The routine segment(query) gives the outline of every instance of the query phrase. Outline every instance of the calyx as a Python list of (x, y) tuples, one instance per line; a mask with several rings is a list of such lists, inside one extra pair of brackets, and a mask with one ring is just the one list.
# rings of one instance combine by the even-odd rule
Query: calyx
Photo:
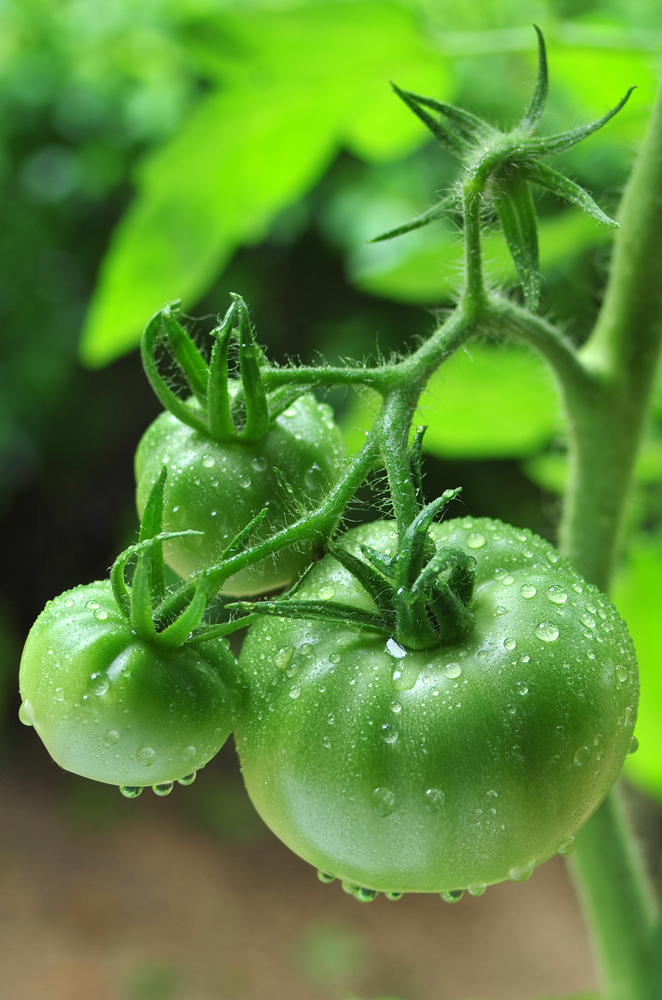
[(437, 140), (462, 162), (465, 169), (455, 189), (422, 215), (375, 238), (372, 242), (389, 239), (422, 227), (461, 207), (467, 196), (488, 197), (495, 209), (529, 309), (534, 311), (540, 303), (540, 282), (536, 217), (529, 185), (535, 184), (577, 206), (605, 225), (618, 229), (618, 223), (606, 215), (584, 188), (540, 161), (544, 158), (566, 150), (601, 128), (622, 109), (635, 88), (631, 87), (617, 105), (598, 120), (565, 132), (544, 137), (534, 135), (545, 107), (548, 84), (546, 52), (542, 31), (534, 25), (538, 37), (539, 63), (537, 82), (531, 102), (520, 122), (506, 133), (467, 111), (393, 86), (394, 91), (423, 122)]

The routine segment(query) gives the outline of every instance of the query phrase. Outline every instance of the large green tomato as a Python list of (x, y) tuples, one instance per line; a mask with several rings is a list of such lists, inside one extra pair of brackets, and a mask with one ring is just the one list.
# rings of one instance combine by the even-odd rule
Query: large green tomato
[[(168, 471), (163, 527), (165, 531), (197, 530), (205, 535), (173, 539), (164, 544), (164, 558), (176, 572), (187, 579), (193, 572), (216, 562), (235, 535), (266, 506), (268, 515), (253, 539), (259, 541), (297, 518), (300, 503), (312, 510), (341, 476), (346, 456), (341, 435), (329, 405), (319, 403), (309, 394), (300, 398), (273, 421), (267, 434), (258, 442), (219, 442), (179, 421), (169, 412), (162, 413), (144, 434), (136, 452), (137, 507), (142, 517), (145, 502), (164, 465)], [(283, 551), (232, 576), (223, 587), (223, 594), (249, 596), (280, 588), (290, 583), (310, 561), (312, 548), (308, 543)]]
[[(638, 697), (636, 661), (627, 629), (605, 596), (584, 581), (551, 545), (528, 532), (489, 519), (468, 517), (433, 525), (430, 533), (437, 547), (456, 546), (477, 560), (471, 633), (460, 643), (414, 652), (351, 626), (266, 617), (250, 628), (239, 662), (249, 687), (247, 709), (235, 733), (246, 785), (259, 814), (287, 845), (322, 871), (364, 889), (358, 898), (371, 898), (375, 891), (455, 893), (466, 888), (475, 893), (508, 877), (522, 882), (539, 862), (571, 848), (575, 834), (596, 809), (615, 780), (630, 749)], [(295, 596), (302, 599), (331, 600), (374, 611), (372, 600), (358, 582), (330, 555), (309, 572)], [(396, 549), (395, 524), (379, 521), (348, 532), (342, 543), (357, 556), (362, 542), (388, 554)]]
[(34, 726), (54, 760), (65, 769), (96, 780), (136, 789), (150, 784), (165, 793), (174, 780), (190, 779), (221, 747), (231, 732), (242, 700), (232, 686), (236, 681), (228, 667), (233, 659), (221, 639), (170, 649), (140, 640), (117, 608), (109, 580), (73, 588), (48, 604), (33, 626), (26, 642), (20, 666), (21, 720)]

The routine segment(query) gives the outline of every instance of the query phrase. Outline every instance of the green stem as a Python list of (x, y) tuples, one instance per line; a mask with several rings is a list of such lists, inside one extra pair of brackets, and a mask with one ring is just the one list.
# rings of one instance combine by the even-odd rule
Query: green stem
[(594, 933), (594, 947), (604, 982), (603, 1000), (653, 1000), (651, 974), (654, 961), (654, 944), (652, 931), (654, 916), (652, 895), (648, 890), (642, 862), (617, 785), (597, 812), (577, 836), (577, 848), (569, 860), (569, 864), (585, 914)]
[[(623, 199), (610, 279), (596, 328), (581, 355), (593, 378), (594, 391), (583, 401), (569, 394), (572, 456), (571, 479), (561, 529), (562, 547), (586, 578), (607, 590), (617, 548), (635, 460), (644, 424), (660, 347), (662, 327), (662, 240), (662, 89), (656, 102), (648, 134)], [(614, 1000), (650, 1000), (653, 988), (653, 919), (643, 872), (636, 858), (634, 835), (613, 791), (581, 833), (573, 863), (600, 963), (607, 997)]]
[(418, 386), (414, 383), (389, 393), (385, 399), (380, 416), (378, 432), (378, 439), (387, 474), (392, 505), (398, 529), (399, 540), (402, 540), (407, 529), (419, 512), (419, 507), (416, 486), (409, 462), (408, 437), (411, 424), (420, 393)]

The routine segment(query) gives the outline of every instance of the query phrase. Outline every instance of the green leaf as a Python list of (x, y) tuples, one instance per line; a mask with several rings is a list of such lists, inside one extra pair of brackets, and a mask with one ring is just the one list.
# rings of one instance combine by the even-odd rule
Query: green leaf
[[(224, 21), (244, 55), (227, 78), (223, 90), (203, 98), (178, 135), (146, 158), (139, 171), (137, 196), (115, 231), (86, 320), (79, 352), (88, 366), (101, 366), (135, 346), (145, 321), (163, 301), (180, 296), (190, 308), (210, 286), (238, 246), (264, 238), (275, 215), (306, 192), (318, 180), (342, 144), (379, 159), (401, 154), (426, 140), (417, 123), (412, 126), (387, 87), (388, 78), (399, 73), (408, 83), (438, 89), (443, 83), (443, 60), (427, 48), (413, 13), (392, 2), (358, 2), (350, 3), (325, 2), (291, 11), (225, 16)], [(222, 46), (216, 58), (223, 65)]]
[[(544, 362), (533, 353), (515, 344), (500, 346), (472, 343), (468, 350), (461, 350), (445, 363), (431, 379), (413, 421), (429, 426), (423, 443), (425, 450), (441, 458), (516, 458), (536, 454), (563, 430), (563, 425), (558, 398), (552, 377)], [(365, 432), (372, 425), (378, 404), (376, 396), (364, 396), (362, 402), (348, 412), (342, 425), (348, 449), (356, 451), (365, 440)]]
[(615, 604), (627, 624), (633, 639), (639, 664), (641, 687), (638, 717), (635, 732), (639, 742), (639, 751), (627, 758), (624, 771), (628, 779), (648, 793), (662, 800), (662, 672), (659, 667), (661, 643), (660, 610), (662, 606), (662, 531), (655, 534), (641, 534), (630, 548), (625, 562), (616, 578), (612, 596)]

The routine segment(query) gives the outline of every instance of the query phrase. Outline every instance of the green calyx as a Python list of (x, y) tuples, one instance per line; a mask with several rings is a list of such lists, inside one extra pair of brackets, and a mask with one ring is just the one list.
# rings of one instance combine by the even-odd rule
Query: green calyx
[(467, 634), (474, 625), (469, 606), (473, 593), (476, 561), (459, 549), (447, 547), (437, 549), (427, 533), (433, 518), (459, 494), (460, 490), (447, 490), (437, 499), (423, 508), (408, 527), (395, 555), (390, 557), (366, 545), (361, 547), (361, 558), (353, 554), (340, 544), (329, 544), (328, 552), (357, 579), (374, 601), (377, 612), (368, 612), (333, 601), (297, 600), (295, 596), (275, 601), (239, 602), (227, 606), (256, 614), (326, 621), (361, 627), (393, 639), (406, 649), (421, 650), (454, 643)]
[[(141, 344), (141, 353), (145, 372), (157, 396), (166, 409), (182, 422), (220, 442), (256, 442), (265, 436), (273, 419), (292, 403), (301, 390), (286, 389), (267, 394), (261, 374), (266, 365), (263, 353), (256, 341), (246, 304), (240, 295), (232, 294), (233, 301), (220, 325), (211, 332), (214, 342), (208, 364), (187, 332), (175, 317), (179, 303), (168, 305), (154, 315), (146, 327)], [(160, 373), (156, 355), (157, 349), (164, 341), (187, 383), (192, 396), (186, 403), (172, 391)], [(238, 347), (240, 378), (230, 377), (229, 366), (230, 349), (234, 344)]]
[[(162, 532), (164, 494), (167, 472), (164, 467), (148, 498), (143, 515), (138, 543), (128, 547), (115, 559), (110, 576), (114, 597), (120, 611), (129, 622), (134, 633), (143, 641), (170, 648), (194, 644), (226, 635), (252, 622), (252, 617), (215, 624), (205, 623), (205, 617), (212, 606), (218, 607), (219, 603), (214, 586), (209, 584), (207, 572), (203, 572), (198, 576), (192, 596), (185, 601), (181, 600), (188, 586), (184, 583), (174, 591), (167, 591), (162, 544), (171, 538), (201, 534), (194, 531)], [(249, 533), (264, 516), (264, 511), (233, 542), (221, 558), (226, 558), (242, 546)], [(126, 565), (136, 556), (136, 564), (131, 585), (127, 584), (125, 577)]]
[(375, 238), (372, 242), (389, 239), (422, 227), (442, 217), (448, 211), (463, 209), (465, 218), (472, 202), (485, 198), (492, 203), (501, 227), (529, 309), (535, 312), (540, 300), (540, 276), (536, 216), (529, 185), (534, 184), (574, 204), (603, 224), (617, 229), (618, 224), (604, 213), (586, 190), (540, 161), (547, 156), (566, 150), (601, 128), (622, 109), (635, 88), (631, 87), (618, 104), (598, 120), (563, 133), (544, 137), (534, 135), (545, 107), (548, 85), (547, 64), (544, 38), (539, 28), (534, 26), (538, 37), (539, 63), (537, 82), (530, 105), (519, 123), (507, 134), (471, 113), (442, 102), (393, 87), (397, 95), (424, 123), (437, 140), (459, 159), (465, 168), (456, 189), (424, 214)]

